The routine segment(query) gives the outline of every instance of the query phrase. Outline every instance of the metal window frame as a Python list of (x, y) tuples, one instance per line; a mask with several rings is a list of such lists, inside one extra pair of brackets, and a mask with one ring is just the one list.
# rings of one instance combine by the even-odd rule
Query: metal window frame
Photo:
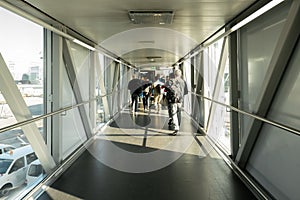
[[(238, 65), (237, 60), (238, 56), (237, 49), (237, 33), (235, 32), (229, 36), (229, 59), (230, 65), (229, 63), (230, 71), (230, 105), (237, 108), (238, 106), (239, 95), (238, 84)], [(230, 135), (231, 155), (234, 160), (236, 156), (239, 148), (240, 139), (239, 120), (239, 116), (237, 112), (231, 112), (230, 116), (231, 120), (230, 127)]]
[[(23, 98), (21, 93), (18, 88), (0, 52), (0, 89), (9, 106), (17, 121), (20, 122), (33, 118), (32, 117), (31, 113)], [(25, 135), (44, 168), (44, 169), (48, 174), (57, 166), (49, 151), (44, 139), (35, 123), (25, 125), (21, 127)]]
[[(79, 83), (78, 83), (76, 74), (75, 70), (74, 61), (73, 61), (70, 49), (70, 45), (66, 39), (63, 39), (63, 58), (65, 65), (65, 66), (69, 80), (75, 99), (77, 103), (83, 102), (83, 100), (80, 89)], [(89, 116), (84, 106), (77, 107), (80, 114), (80, 118), (81, 118), (87, 139), (91, 137), (93, 135), (91, 126), (89, 120), (88, 116)]]
[[(300, 32), (299, 26), (300, 10), (300, 1), (294, 0), (289, 11), (285, 24), (280, 35), (277, 43), (267, 71), (266, 76), (263, 83), (261, 92), (256, 103), (258, 109), (257, 110), (256, 115), (264, 118), (266, 117), (271, 106), (275, 95), (280, 84), (286, 68), (288, 67), (288, 63), (292, 55), (298, 40)], [(248, 134), (237, 152), (236, 161), (241, 168), (245, 168), (253, 149), (262, 127), (263, 123), (259, 120), (255, 119), (252, 123), (249, 130), (249, 134)]]
[[(95, 89), (96, 91), (96, 71), (94, 59), (95, 53), (94, 51), (90, 51), (89, 57), (89, 61), (90, 65), (89, 72), (90, 76), (89, 77), (89, 99), (94, 99), (96, 96)], [(90, 123), (93, 129), (94, 128), (96, 127), (96, 121), (97, 109), (96, 111), (97, 106), (96, 105), (96, 101), (89, 103), (89, 115)]]
[[(199, 69), (200, 67), (198, 74), (197, 82), (196, 93), (202, 95), (204, 94), (204, 63), (203, 52), (202, 50), (199, 54)], [(197, 99), (199, 104), (200, 112), (202, 112), (199, 117), (199, 123), (205, 130), (205, 113), (204, 102), (202, 98), (198, 97)]]
[[(228, 40), (226, 36), (223, 41), (222, 46), (221, 53), (218, 65), (217, 73), (216, 76), (214, 86), (212, 97), (214, 100), (219, 95), (222, 81), (223, 80), (222, 76), (223, 77), (226, 64), (226, 61), (228, 57)], [(212, 115), (214, 115), (216, 107), (216, 105), (212, 103), (209, 109), (209, 114), (207, 122), (206, 127), (209, 127), (209, 123), (210, 124), (212, 119)]]
[[(49, 72), (47, 79), (49, 84), (47, 85), (49, 94), (48, 94), (49, 111), (52, 112), (58, 110), (62, 107), (61, 102), (62, 91), (61, 87), (63, 78), (62, 77), (63, 62), (62, 59), (62, 38), (58, 35), (52, 32), (53, 31), (48, 31), (51, 38), (48, 39), (49, 44), (50, 48), (49, 57), (47, 61), (48, 68)], [(61, 163), (63, 153), (62, 152), (63, 147), (62, 146), (62, 115), (54, 115), (48, 121), (50, 122), (49, 127), (51, 132), (48, 132), (51, 143), (51, 151), (54, 159), (57, 163)]]
[[(106, 95), (107, 93), (105, 86), (105, 77), (102, 76), (102, 75), (106, 76), (105, 75), (101, 68), (101, 65), (99, 56), (96, 56), (99, 54), (94, 54), (94, 60), (93, 58), (95, 65), (96, 71), (98, 80), (101, 93), (101, 94)], [(108, 101), (108, 97), (106, 96), (103, 98), (102, 98), (104, 113), (104, 121), (108, 121), (108, 119), (111, 114), (110, 113)]]
[[(52, 103), (53, 99), (52, 92), (52, 86), (51, 88), (52, 82), (51, 80), (52, 78), (52, 32), (44, 28), (44, 79), (44, 114), (52, 112)], [(52, 152), (52, 118), (47, 118), (45, 119), (44, 120), (44, 129), (46, 133), (46, 137), (45, 139), (49, 150)]]
[[(121, 108), (120, 107), (120, 95), (118, 91), (120, 90), (120, 86), (119, 82), (120, 78), (120, 63), (113, 61), (114, 67), (114, 73), (112, 74), (113, 76), (112, 86), (113, 86), (117, 87), (112, 89), (115, 91), (115, 92), (113, 96), (113, 99), (115, 99), (115, 94), (116, 96), (117, 101), (112, 101), (112, 108), (116, 108), (117, 106), (117, 112), (120, 112)], [(113, 104), (116, 103), (116, 105)]]

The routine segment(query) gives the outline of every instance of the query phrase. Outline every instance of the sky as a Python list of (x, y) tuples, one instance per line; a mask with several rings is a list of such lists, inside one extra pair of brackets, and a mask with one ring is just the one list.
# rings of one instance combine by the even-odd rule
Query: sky
[(15, 72), (19, 74), (28, 73), (28, 67), (36, 65), (41, 65), (42, 61), (41, 57), (43, 56), (43, 28), (15, 14), (0, 7), (0, 52), (5, 61), (7, 65), (12, 60), (15, 64)]

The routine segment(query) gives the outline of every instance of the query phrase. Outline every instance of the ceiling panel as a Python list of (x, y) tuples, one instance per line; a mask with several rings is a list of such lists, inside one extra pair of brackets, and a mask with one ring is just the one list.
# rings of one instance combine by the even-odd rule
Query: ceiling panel
[[(170, 52), (173, 56), (173, 60), (188, 53), (193, 48), (206, 39), (226, 23), (254, 2), (254, 0), (246, 0), (242, 1), (230, 0), (217, 0), (213, 1), (201, 0), (149, 0), (141, 2), (141, 0), (124, 0), (120, 1), (104, 0), (27, 0), (27, 2), (38, 8), (62, 23), (119, 56), (127, 55), (134, 51), (129, 60), (139, 66), (138, 58), (142, 57), (141, 53), (157, 54), (161, 51)], [(128, 13), (129, 10), (174, 10), (175, 13), (172, 25), (134, 24), (129, 20)], [(151, 44), (139, 43), (139, 41), (148, 41), (150, 40), (155, 41)], [(163, 58), (158, 62), (169, 62), (169, 57)], [(136, 51), (144, 48), (148, 51)], [(136, 56), (136, 61), (133, 57)]]

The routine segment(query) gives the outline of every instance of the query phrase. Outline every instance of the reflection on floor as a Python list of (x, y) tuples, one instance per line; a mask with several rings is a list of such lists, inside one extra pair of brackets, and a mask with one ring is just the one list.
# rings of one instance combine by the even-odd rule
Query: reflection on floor
[[(179, 136), (169, 136), (170, 131), (167, 128), (167, 111), (163, 110), (160, 114), (155, 114), (154, 112), (130, 114), (127, 110), (120, 114), (105, 130), (98, 134), (94, 142), (80, 157), (51, 187), (62, 192), (72, 195), (80, 199), (101, 200), (127, 199), (131, 200), (138, 199), (148, 200), (152, 199), (193, 200), (197, 199), (206, 200), (216, 200), (220, 199), (241, 200), (256, 199), (206, 141), (205, 136), (199, 135), (186, 115), (183, 116), (182, 124)], [(40, 200), (51, 199), (49, 191), (39, 198)]]

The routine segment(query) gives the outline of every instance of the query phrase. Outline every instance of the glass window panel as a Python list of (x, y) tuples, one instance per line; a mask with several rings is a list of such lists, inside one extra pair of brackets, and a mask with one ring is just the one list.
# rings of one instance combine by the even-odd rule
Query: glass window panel
[[(91, 84), (93, 80), (94, 82), (94, 75), (91, 71), (91, 58), (92, 58), (90, 50), (87, 49), (75, 43), (71, 42), (70, 45), (70, 51), (74, 68), (76, 75), (76, 84), (78, 84), (79, 85), (80, 93), (82, 101), (88, 101), (93, 95), (94, 94), (90, 94), (90, 82)], [(93, 122), (93, 120), (89, 118), (94, 116), (90, 116), (90, 104), (85, 104), (86, 117), (88, 117), (90, 122)], [(93, 126), (95, 125), (91, 123), (92, 127)], [(79, 103), (81, 102), (76, 102)]]
[[(191, 59), (189, 59), (184, 62), (184, 66), (183, 69), (184, 69), (182, 78), (186, 81), (188, 89), (188, 91), (191, 91), (191, 85), (189, 84), (191, 79)], [(191, 114), (192, 108), (191, 109), (192, 103), (192, 95), (193, 94), (189, 93), (188, 94), (184, 96), (184, 107), (185, 111), (189, 114)], [(188, 80), (190, 81), (187, 81)]]
[[(44, 113), (43, 106), (43, 89), (44, 91), (43, 82), (43, 28), (8, 11), (0, 7), (0, 25), (1, 29), (0, 34), (0, 52), (27, 106), (33, 116), (41, 115)], [(13, 124), (17, 122), (12, 112), (5, 99), (4, 95), (0, 92), (0, 128)], [(19, 31), (21, 27), (22, 31)]]
[[(21, 128), (17, 128), (1, 133), (1, 141), (0, 148), (3, 153), (0, 156), (0, 171), (1, 175), (0, 186), (0, 191), (3, 186), (8, 183), (8, 179), (15, 189), (9, 190), (3, 199), (20, 199), (19, 195), (25, 190), (27, 191), (27, 189), (34, 186), (33, 181), (35, 185), (42, 181), (46, 174), (44, 170), (41, 176), (35, 177), (31, 177), (27, 172), (31, 165), (36, 164), (42, 165), (41, 164), (36, 155), (24, 133)], [(40, 121), (34, 122), (36, 126), (40, 126), (43, 120), (38, 120)], [(42, 129), (39, 130), (42, 131)]]
[[(67, 111), (61, 115), (62, 117), (62, 145), (63, 159), (67, 157), (87, 139), (86, 136), (82, 121), (78, 108), (76, 108)], [(63, 74), (62, 91), (63, 89), (62, 103), (63, 103), (62, 107), (66, 107), (71, 105), (75, 105), (76, 103), (75, 97), (66, 71), (64, 67), (64, 70), (62, 70)]]
[[(100, 54), (99, 53), (97, 59), (99, 59), (99, 61), (98, 66), (94, 66), (97, 68), (96, 81), (96, 96), (99, 97), (104, 94), (106, 94), (106, 91), (101, 91), (104, 90), (105, 90), (104, 85), (104, 55)], [(102, 124), (105, 122), (105, 111), (103, 103), (104, 98), (106, 98), (107, 97), (97, 98), (97, 106), (96, 104), (97, 114), (96, 121), (97, 125)]]
[(90, 76), (91, 59), (90, 51), (87, 49), (75, 43), (71, 42), (70, 47), (74, 68), (76, 75), (76, 81), (79, 85), (82, 98), (85, 101), (89, 100), (89, 81), (91, 77)]
[[(257, 100), (259, 95), (261, 95), (261, 88), (264, 83), (266, 74), (274, 51), (280, 34), (285, 23), (289, 7), (287, 6), (282, 7), (278, 6), (247, 25), (240, 30), (240, 48), (241, 61), (239, 70), (240, 72), (240, 89), (241, 93), (240, 104), (240, 108), (251, 113), (258, 112), (256, 107), (258, 104)], [(247, 134), (249, 124), (254, 120), (252, 119), (249, 120), (244, 116), (240, 119), (241, 123), (241, 137), (243, 138), (245, 134)]]
[[(219, 143), (226, 149), (228, 153), (231, 152), (230, 137), (230, 110), (225, 107), (226, 106), (221, 106), (220, 108), (220, 112), (219, 112), (215, 114), (220, 116), (220, 121), (218, 122), (222, 128), (218, 138)], [(228, 105), (230, 105), (230, 83), (229, 64), (229, 60), (227, 57), (227, 59), (223, 75), (221, 75), (222, 81), (221, 79), (220, 89), (218, 97), (218, 101)]]
[[(296, 135), (275, 127), (268, 125), (264, 125), (262, 130), (259, 136), (253, 152), (251, 155), (247, 169), (260, 183), (262, 185), (277, 199), (298, 199), (300, 195), (299, 186), (300, 175), (299, 172), (300, 160), (298, 159), (300, 150), (300, 136)], [(299, 66), (300, 58), (300, 45), (299, 41), (293, 57), (290, 63), (269, 112), (267, 117), (272, 120), (280, 123), (285, 124), (298, 130), (300, 130), (300, 116), (299, 109), (300, 89), (300, 70)]]
[[(43, 62), (43, 28), (0, 7), (0, 24), (1, 28), (0, 35), (0, 52), (11, 75), (15, 82), (6, 84), (16, 84), (22, 98), (15, 101), (20, 102), (24, 101), (26, 106), (24, 109), (28, 109), (31, 113), (32, 117), (38, 116), (44, 114), (44, 101), (43, 96), (44, 86), (43, 84), (44, 80), (43, 73), (44, 69)], [(0, 167), (4, 166), (1, 171), (2, 177), (0, 184), (0, 190), (7, 194), (5, 198), (12, 199), (17, 199), (17, 196), (28, 187), (24, 184), (26, 180), (26, 171), (20, 168), (27, 168), (29, 164), (33, 163), (36, 158), (27, 138), (21, 128), (16, 128), (8, 131), (1, 132), (0, 137)], [(0, 91), (0, 128), (11, 125), (17, 122), (13, 112), (7, 104), (4, 93)], [(38, 120), (34, 125), (45, 138), (45, 136), (43, 120)], [(10, 179), (12, 186), (16, 189), (4, 191), (5, 180)], [(3, 170), (6, 166), (8, 170)], [(9, 163), (5, 161), (10, 160)]]

